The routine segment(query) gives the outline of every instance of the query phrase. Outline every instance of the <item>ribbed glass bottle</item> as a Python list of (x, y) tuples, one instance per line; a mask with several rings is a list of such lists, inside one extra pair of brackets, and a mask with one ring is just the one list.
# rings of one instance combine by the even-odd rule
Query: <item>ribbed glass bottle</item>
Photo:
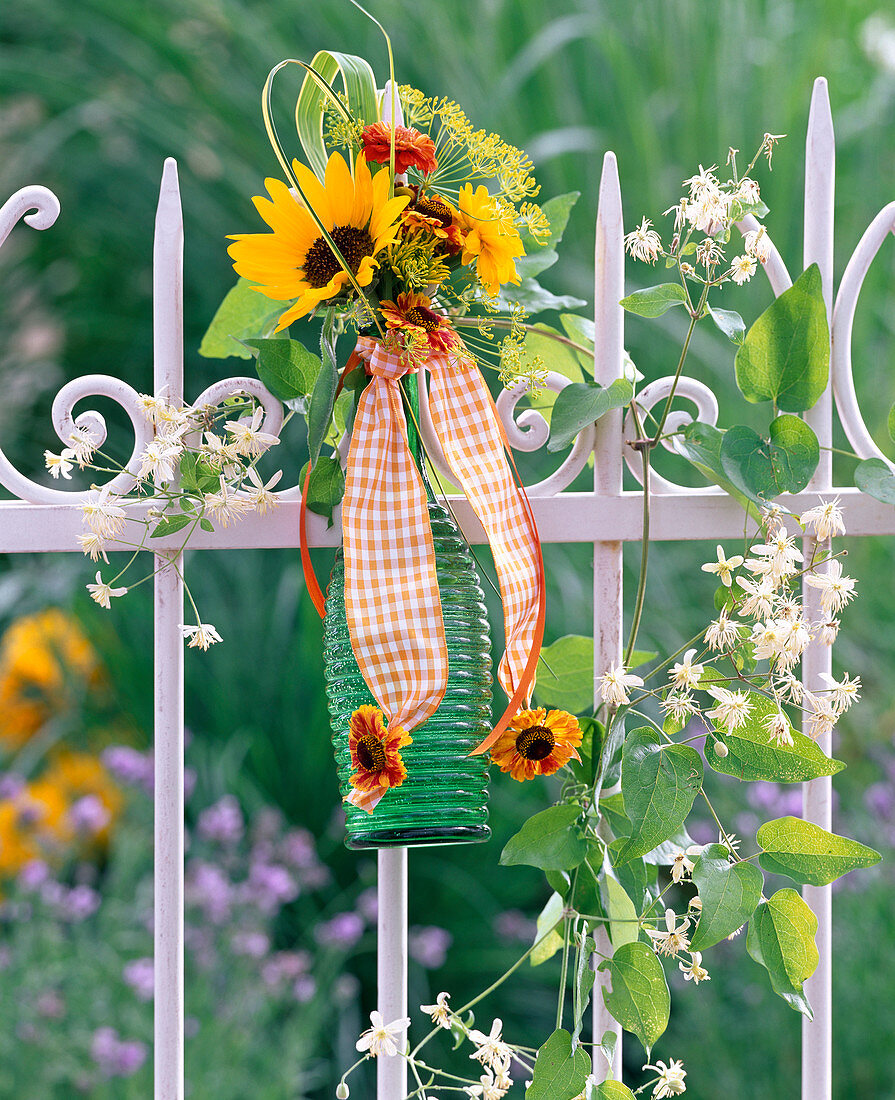
[[(427, 482), (428, 503), (449, 659), (447, 688), (442, 703), (426, 723), (412, 731), (413, 743), (400, 751), (408, 774), (401, 786), (388, 791), (371, 814), (347, 802), (347, 847), (355, 849), (475, 842), (488, 840), (488, 757), (467, 755), (490, 731), (492, 685), (489, 626), (475, 562), (451, 514), (434, 499)], [(344, 563), (339, 550), (327, 592), (324, 631), (324, 659), (326, 686), (341, 795), (350, 793), (348, 731), (351, 714), (362, 704), (376, 704), (354, 659), (347, 625), (344, 598)], [(417, 377), (409, 375), (402, 381), (409, 401), (418, 419)], [(412, 423), (408, 422), (408, 442), (420, 469), (424, 470), (420, 445)]]

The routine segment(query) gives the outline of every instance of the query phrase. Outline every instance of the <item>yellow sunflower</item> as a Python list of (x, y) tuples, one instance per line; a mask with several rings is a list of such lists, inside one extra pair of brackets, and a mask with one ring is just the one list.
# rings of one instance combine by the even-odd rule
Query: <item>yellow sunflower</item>
[(575, 717), (564, 711), (537, 708), (520, 711), (491, 748), (491, 757), (501, 770), (520, 782), (542, 775), (551, 775), (573, 758), (581, 762), (577, 749), (582, 740), (582, 733)]
[(520, 280), (513, 260), (525, 254), (521, 239), (511, 219), (504, 214), (483, 185), (474, 190), (467, 182), (459, 192), (459, 223), (463, 239), (462, 263), (467, 264), (475, 260), (478, 279), (489, 295), (496, 298), (501, 285), (508, 283), (518, 284)]
[[(349, 278), (305, 206), (282, 181), (268, 178), (265, 182), (270, 198), (254, 197), (254, 205), (273, 232), (234, 235), (228, 250), (238, 274), (258, 285), (258, 291), (277, 301), (296, 300), (278, 320), (277, 332), (316, 308), (321, 302), (339, 295), (349, 284)], [(372, 177), (365, 156), (358, 155), (353, 174), (340, 153), (331, 154), (322, 184), (310, 169), (294, 160), (293, 169), (304, 195), (347, 262), (359, 286), (366, 287), (372, 282), (378, 263), (375, 257), (397, 239), (400, 213), (410, 200), (406, 195), (389, 199), (389, 172), (381, 171)]]

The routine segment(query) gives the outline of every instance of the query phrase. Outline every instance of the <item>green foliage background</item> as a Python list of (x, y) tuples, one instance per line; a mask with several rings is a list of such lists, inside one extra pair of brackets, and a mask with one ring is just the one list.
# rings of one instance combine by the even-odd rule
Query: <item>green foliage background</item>
[[(148, 389), (151, 376), (151, 230), (162, 160), (172, 154), (179, 162), (186, 226), (185, 298), (188, 395), (244, 365), (198, 359), (199, 338), (232, 279), (223, 236), (258, 224), (248, 199), (277, 168), (260, 123), (259, 91), (273, 62), (331, 47), (366, 56), (384, 74), (385, 54), (379, 33), (345, 0), (319, 4), (220, 0), (157, 0), (149, 6), (100, 0), (46, 0), (0, 6), (0, 197), (36, 181), (57, 191), (64, 213), (50, 232), (15, 231), (0, 260), (0, 440), (24, 468), (39, 469), (42, 448), (53, 445), (47, 408), (63, 381), (99, 369)], [(583, 192), (562, 245), (562, 261), (544, 280), (553, 290), (592, 299), (593, 224), (601, 157), (609, 147), (618, 153), (627, 225), (670, 206), (697, 164), (723, 163), (730, 144), (750, 154), (765, 131), (788, 135), (763, 182), (771, 233), (793, 272), (800, 270), (804, 133), (812, 79), (828, 76), (837, 130), (837, 276), (872, 215), (890, 198), (895, 169), (895, 46), (886, 46), (880, 4), (867, 0), (570, 0), (560, 16), (547, 0), (373, 0), (371, 7), (393, 35), (400, 80), (456, 98), (475, 122), (526, 148), (538, 166), (543, 197), (573, 189)], [(199, 781), (257, 803), (271, 799), (319, 832), (326, 830), (337, 799), (321, 685), (319, 624), (303, 591), (296, 553), (206, 554), (193, 574), (200, 604), (228, 641), (205, 656), (189, 653), (189, 722), (208, 753)], [(656, 1054), (686, 1059), (693, 1097), (727, 1095), (746, 1100), (798, 1094), (798, 1019), (771, 991), (736, 941), (720, 949), (710, 984), (676, 998), (671, 1028)], [(495, 868), (502, 843), (549, 796), (508, 782), (494, 784), (494, 843), (484, 848), (417, 854), (413, 859), (414, 921), (449, 926), (456, 946), (432, 990), (415, 971), (411, 997), (424, 1000), (445, 987), (461, 998), (511, 959), (510, 947), (494, 942), (489, 924), (508, 906), (534, 912), (544, 900), (536, 871)], [(895, 971), (877, 946), (892, 937), (891, 871), (883, 867), (860, 893), (844, 890), (836, 900), (837, 1096), (895, 1097), (886, 1015), (871, 1007), (895, 994)], [(848, 615), (838, 657), (865, 680), (865, 700), (842, 725), (849, 770), (838, 783), (845, 813), (891, 755), (891, 675), (895, 654), (890, 603), (891, 543), (850, 543), (849, 572), (859, 578), (861, 599)], [(878, 441), (894, 394), (895, 252), (887, 245), (868, 276), (853, 331), (858, 397)], [(643, 647), (672, 647), (698, 627), (710, 607), (711, 583), (697, 571), (704, 547), (683, 545), (655, 553)], [(150, 607), (139, 591), (108, 615), (84, 613), (113, 670), (125, 706), (150, 730)], [(0, 580), (1, 621), (49, 600), (68, 601), (89, 576), (85, 561), (5, 561)], [(550, 636), (591, 629), (588, 547), (550, 548)], [(524, 974), (494, 1010), (523, 1041), (538, 1043), (553, 1027), (547, 967)], [(684, 319), (670, 314), (656, 323), (627, 320), (627, 347), (647, 378), (670, 372)], [(713, 386), (729, 410), (734, 393), (732, 348), (720, 334), (697, 330), (689, 371)], [(771, 292), (759, 278), (732, 303), (748, 320), (767, 304)], [(344, 853), (336, 872), (347, 879), (369, 871), (369, 861)], [(876, 845), (875, 820), (865, 816), (850, 834)], [(631, 265), (629, 288), (653, 281), (644, 267)], [(301, 458), (281, 453), (288, 484)], [(629, 1068), (636, 1073), (638, 1053), (630, 1041)], [(852, 466), (844, 458), (836, 471), (849, 479)]]

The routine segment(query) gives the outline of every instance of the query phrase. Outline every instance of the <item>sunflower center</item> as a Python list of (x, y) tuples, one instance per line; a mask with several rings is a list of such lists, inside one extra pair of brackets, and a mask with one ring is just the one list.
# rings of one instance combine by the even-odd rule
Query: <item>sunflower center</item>
[(381, 771), (385, 768), (387, 759), (385, 749), (379, 738), (372, 734), (367, 734), (358, 741), (356, 749), (358, 759), (362, 767), (368, 771)]
[[(324, 238), (319, 236), (308, 250), (303, 263), (305, 278), (312, 288), (317, 289), (326, 286), (335, 275), (343, 269), (341, 264)], [(350, 268), (352, 274), (356, 275), (362, 260), (374, 253), (374, 241), (367, 230), (351, 226), (336, 226), (330, 231), (330, 235)]]
[(405, 312), (406, 319), (412, 324), (416, 326), (422, 327), (425, 331), (430, 332), (439, 328), (441, 318), (432, 311), (422, 306), (414, 306)]
[(516, 749), (525, 759), (537, 761), (541, 761), (551, 754), (556, 742), (554, 734), (548, 727), (539, 725), (528, 728), (520, 733), (516, 740)]
[(413, 205), (415, 210), (422, 214), (440, 222), (444, 226), (449, 226), (452, 221), (452, 216), (450, 208), (443, 202), (437, 199), (424, 196), (420, 196)]

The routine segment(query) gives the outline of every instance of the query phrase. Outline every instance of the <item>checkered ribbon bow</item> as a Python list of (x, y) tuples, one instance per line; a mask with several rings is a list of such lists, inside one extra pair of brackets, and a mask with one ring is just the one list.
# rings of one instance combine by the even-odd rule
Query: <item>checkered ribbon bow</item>
[[(425, 486), (410, 452), (399, 379), (416, 368), (378, 342), (361, 337), (351, 361), (365, 360), (371, 378), (358, 403), (348, 458), (342, 514), (346, 614), (355, 657), (366, 682), (392, 726), (399, 725), (409, 732), (435, 712), (447, 688), (448, 660)], [(518, 710), (530, 700), (543, 633), (544, 617), (544, 571), (537, 529), (524, 489), (514, 479), (515, 467), (493, 401), (481, 373), (471, 359), (454, 353), (430, 353), (424, 366), (430, 371), (429, 406), (432, 422), (451, 471), (481, 521), (492, 550), (503, 603), (506, 649), (497, 673), (510, 702), (502, 718), (473, 754), (486, 752)], [(309, 589), (322, 615), (323, 599), (310, 568), (302, 522), (302, 549)]]

